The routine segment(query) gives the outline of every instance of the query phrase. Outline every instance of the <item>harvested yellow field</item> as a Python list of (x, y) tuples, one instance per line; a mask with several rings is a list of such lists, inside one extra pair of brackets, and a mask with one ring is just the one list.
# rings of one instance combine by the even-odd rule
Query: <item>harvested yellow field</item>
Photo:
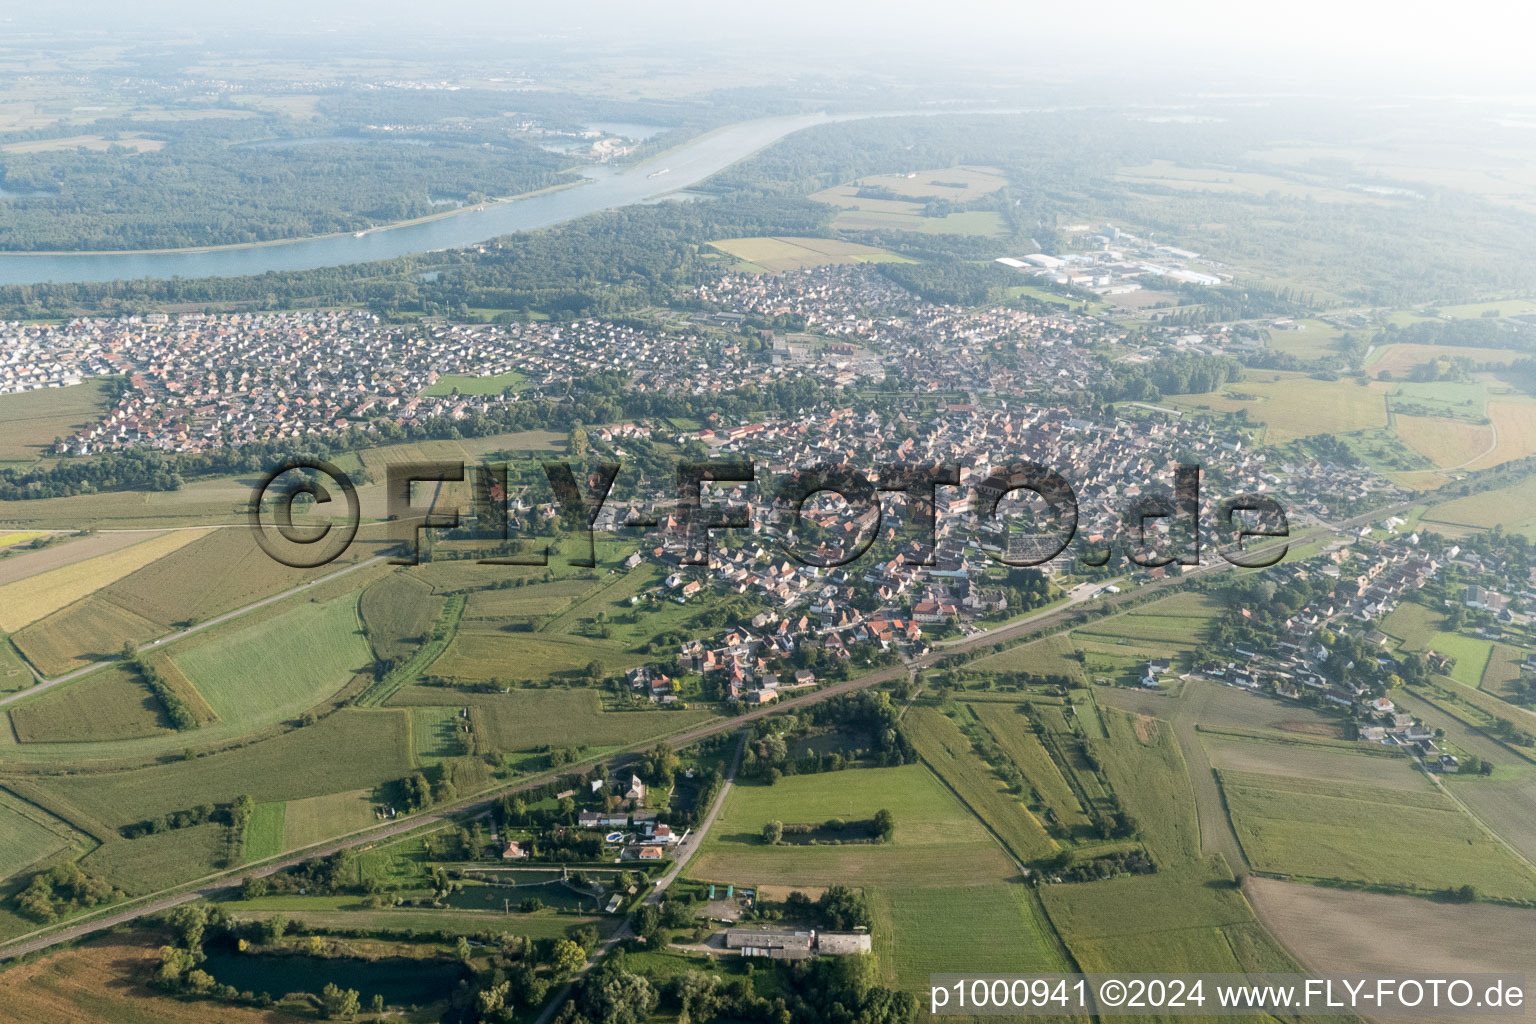
[(1404, 442), (1433, 462), (1437, 468), (1453, 468), (1463, 466), (1487, 453), (1493, 447), (1494, 435), (1491, 427), (1466, 421), (1432, 417), (1397, 414), (1394, 418), (1394, 429)]
[(126, 643), (141, 644), (167, 631), (164, 626), (99, 596), (92, 595), (12, 635), (11, 641), (44, 676), (52, 677), (116, 655)]
[(160, 534), (135, 545), (0, 587), (0, 631), (13, 633), (80, 600), (203, 536), (203, 530), (181, 530)]
[(1383, 346), (1371, 354), (1364, 364), (1364, 368), (1373, 375), (1385, 371), (1400, 379), (1406, 377), (1415, 366), (1441, 359), (1466, 359), (1478, 364), (1508, 364), (1524, 357), (1521, 352), (1511, 349), (1397, 343)]
[(1251, 371), (1244, 380), (1225, 385), (1220, 391), (1204, 394), (1163, 396), (1163, 403), (1192, 411), (1231, 412), (1246, 409), (1251, 420), (1267, 425), (1265, 442), (1276, 445), (1318, 434), (1340, 434), (1387, 426), (1386, 395), (1390, 386), (1376, 381), (1363, 386), (1352, 380), (1324, 381), (1299, 373), (1275, 371)]
[(1470, 469), (1483, 469), (1536, 454), (1536, 403), (1524, 398), (1511, 400), (1494, 399), (1488, 403), (1488, 414), (1497, 433), (1497, 443), (1494, 450), (1470, 464)]
[(870, 262), (909, 262), (902, 257), (879, 248), (839, 240), (805, 237), (746, 237), (719, 240), (709, 243), (715, 248), (735, 257), (754, 268), (769, 271), (786, 271), (818, 266)]

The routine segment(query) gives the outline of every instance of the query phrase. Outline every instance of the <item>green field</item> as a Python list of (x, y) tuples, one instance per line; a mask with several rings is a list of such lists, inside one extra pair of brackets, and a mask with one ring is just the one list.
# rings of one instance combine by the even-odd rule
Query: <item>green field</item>
[[(1256, 923), (1252, 911), (1228, 873), (1213, 862), (1197, 862), (1152, 874), (1087, 883), (1043, 886), (1040, 892), (1051, 919), (1080, 969), (1086, 972), (1290, 972), (1297, 968)], [(1184, 1020), (1183, 1016), (1156, 1017), (1149, 1015), (1137, 1019)]]
[(1488, 640), (1444, 630), (1445, 617), (1442, 612), (1413, 601), (1404, 601), (1381, 622), (1382, 630), (1401, 641), (1405, 649), (1419, 651), (1436, 651), (1455, 659), (1448, 675), (1460, 683), (1474, 689), (1481, 684), (1493, 653), (1494, 644)]
[(1505, 486), (1435, 504), (1424, 513), (1423, 520), (1425, 527), (1432, 530), (1437, 523), (1483, 529), (1490, 529), (1501, 524), (1506, 530), (1521, 532), (1529, 536), (1536, 527), (1536, 483), (1536, 476), (1531, 476)]
[(6, 790), (0, 790), (0, 881), (4, 881), (32, 866), (70, 847), (72, 843), (68, 826), (44, 811), (19, 799)]
[(4, 635), (0, 633), (0, 693), (19, 691), (32, 685), (34, 677), (19, 653)]
[(368, 586), (359, 598), (359, 611), (375, 655), (381, 659), (404, 659), (425, 640), (443, 604), (443, 598), (434, 594), (430, 586), (407, 571), (397, 571)]
[(226, 825), (210, 823), (128, 840), (108, 842), (79, 862), (83, 870), (106, 879), (131, 896), (147, 894), (213, 872), (223, 865), (228, 848), (227, 839), (230, 830)]
[(1050, 808), (1060, 823), (1069, 830), (1089, 827), (1091, 821), (1060, 769), (1030, 727), (1028, 718), (1008, 706), (980, 703), (970, 705), (972, 711), (1037, 792), (1046, 807)]
[(462, 707), (432, 706), (411, 707), (412, 733), (418, 759), (428, 763), (469, 753), (464, 728), (468, 723), (461, 713)]
[[(1294, 776), (1325, 782), (1334, 782), (1405, 791), (1428, 792), (1431, 786), (1408, 757), (1399, 753), (1397, 748), (1368, 747), (1359, 749), (1308, 742), (1299, 737), (1291, 742), (1203, 733), (1200, 738), (1216, 769), (1267, 775)], [(1382, 753), (1366, 753), (1378, 749)]]
[(526, 382), (525, 376), (515, 370), (503, 374), (483, 376), (443, 375), (422, 394), (431, 397), (441, 397), (456, 394), (471, 396), (502, 395), (507, 389), (522, 390)]
[[(983, 828), (925, 767), (913, 765), (896, 768), (862, 769), (782, 778), (775, 786), (740, 784), (733, 787), (702, 849), (688, 867), (689, 876), (704, 881), (816, 886), (836, 884), (941, 888), (996, 883), (1016, 877), (1017, 872)], [(761, 826), (770, 821), (819, 822), (834, 818), (853, 820), (869, 819), (881, 808), (892, 812), (896, 830), (892, 843), (833, 846), (768, 846), (761, 840)]]
[(592, 661), (598, 662), (604, 674), (614, 674), (644, 662), (644, 657), (626, 651), (613, 642), (554, 634), (514, 633), (486, 633), (461, 630), (433, 667), (432, 674), (467, 681), (481, 681), (497, 679), (539, 681), (553, 677), (580, 675)]
[(1493, 647), (1492, 641), (1477, 637), (1441, 631), (1429, 638), (1428, 648), (1456, 659), (1449, 671), (1450, 676), (1464, 685), (1475, 688), (1479, 686), (1490, 663)]
[(1528, 768), (1516, 769), (1501, 768), (1494, 778), (1463, 778), (1452, 775), (1447, 782), (1455, 795), (1470, 807), (1474, 814), (1529, 859), (1536, 860), (1536, 772)]
[(1075, 650), (1068, 636), (1059, 634), (1015, 646), (973, 661), (970, 667), (980, 671), (1017, 671), (1044, 675), (1059, 674), (1082, 680), (1082, 665), (1073, 657)]
[(279, 855), (284, 849), (285, 806), (284, 802), (269, 802), (255, 805), (244, 833), (243, 861), (247, 863)]
[(115, 827), (205, 803), (228, 803), (242, 792), (259, 804), (370, 788), (408, 775), (415, 766), (409, 755), (407, 713), (400, 710), (345, 710), (326, 716), (315, 724), (231, 750), (199, 758), (124, 771), (86, 773), (38, 778), (35, 786), (89, 816)]
[(67, 437), (84, 427), (95, 424), (106, 410), (108, 389), (112, 381), (107, 378), (93, 378), (85, 383), (63, 388), (52, 388), (0, 395), (0, 461), (33, 461), (47, 454), (56, 438)]
[(173, 651), (173, 659), (223, 721), (256, 727), (297, 716), (337, 691), (372, 661), (357, 614), (355, 597), (347, 596), (316, 604), (302, 604), (261, 622), (201, 641), (195, 646)]
[(597, 585), (593, 581), (577, 579), (528, 584), (520, 587), (500, 590), (478, 590), (471, 593), (464, 617), (467, 625), (483, 628), (483, 621), (489, 621), (499, 627), (510, 620), (547, 620), (565, 612), (579, 599), (591, 593)]
[(286, 806), (282, 844), (284, 850), (300, 849), (331, 837), (362, 829), (377, 823), (371, 790), (364, 789), (287, 801)]
[(1094, 744), (1113, 792), (1139, 824), (1140, 838), (1160, 869), (1170, 870), (1201, 861), (1200, 829), (1189, 772), (1172, 727), (1167, 723), (1106, 708), (1100, 715), (1108, 737)]
[(897, 886), (877, 888), (870, 893), (875, 952), (898, 986), (909, 991), (925, 990), (930, 974), (943, 972), (1008, 973), (1056, 972), (1067, 969), (1050, 939), (1048, 927), (1028, 889), (1019, 885), (1001, 883), (944, 888)]
[(1278, 444), (1319, 434), (1339, 434), (1387, 426), (1386, 391), (1389, 385), (1373, 382), (1363, 387), (1352, 380), (1324, 381), (1303, 374), (1277, 371), (1249, 371), (1248, 377), (1211, 394), (1165, 396), (1163, 402), (1188, 410), (1224, 413), (1246, 409), (1251, 421), (1266, 424), (1265, 442)]
[(1245, 853), (1255, 869), (1287, 875), (1436, 890), (1471, 884), (1488, 895), (1536, 900), (1536, 876), (1477, 827), (1469, 817), (1436, 790), (1413, 792), (1228, 771), (1219, 774), (1232, 820)]
[(831, 239), (796, 237), (747, 237), (715, 240), (709, 245), (734, 257), (741, 263), (740, 270), (778, 272), (820, 266), (853, 263), (892, 262), (912, 262), (902, 257), (875, 247)]
[(1507, 644), (1499, 643), (1493, 645), (1492, 654), (1482, 678), (1478, 684), (1480, 689), (1502, 699), (1508, 699), (1510, 695), (1509, 684), (1519, 679), (1521, 673), (1519, 666), (1525, 655), (1525, 651)]
[(14, 705), (9, 711), (17, 738), (21, 743), (110, 741), (163, 734), (170, 730), (161, 703), (141, 681), (136, 672), (111, 665), (72, 683)]
[(998, 834), (1016, 857), (1026, 862), (1055, 853), (1057, 847), (1040, 822), (1018, 798), (1008, 792), (989, 766), (972, 752), (971, 742), (950, 719), (932, 708), (912, 707), (903, 720), (904, 728), (919, 754), (980, 818)]
[[(1398, 383), (1393, 393), (1393, 405), (1395, 410), (1415, 408), (1414, 415), (1481, 419), (1488, 397), (1487, 385), (1477, 381), (1457, 382), (1447, 381), (1421, 382), (1405, 381)], [(1420, 413), (1416, 407), (1426, 410)]]
[(1412, 650), (1422, 650), (1429, 646), (1431, 638), (1439, 632), (1443, 617), (1441, 613), (1415, 601), (1403, 601), (1379, 623), (1382, 631), (1401, 641), (1405, 648)]
[[(406, 687), (390, 699), (390, 707), (411, 707), (414, 712), (426, 707), (445, 708), (450, 716), (461, 707), (469, 707), (475, 736), (482, 748), (500, 751), (529, 750), (548, 745), (603, 747), (626, 746), (707, 721), (714, 715), (702, 710), (670, 711), (659, 710), (603, 712), (597, 692), (591, 689), (514, 689), (507, 694), (466, 692), (436, 687)], [(418, 746), (430, 751), (432, 740), (418, 735)]]

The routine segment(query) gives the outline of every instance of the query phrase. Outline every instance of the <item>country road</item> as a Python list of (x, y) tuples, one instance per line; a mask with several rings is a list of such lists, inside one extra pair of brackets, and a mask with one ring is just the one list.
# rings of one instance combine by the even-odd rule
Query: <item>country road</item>
[[(1044, 610), (923, 655), (769, 705), (616, 750), (566, 767), (560, 772), (547, 772), (426, 812), (334, 839), (261, 865), (234, 869), (186, 883), (196, 888), (182, 892), (181, 887), (151, 895), (132, 908), (108, 911), (53, 929), (40, 929), (0, 945), (0, 960), (20, 956), (106, 929), (180, 904), (238, 887), (246, 877), (259, 877), (343, 850), (367, 845), (468, 813), (484, 813), (502, 796), (539, 787), (575, 769), (643, 751), (663, 742), (682, 747), (772, 715), (894, 680), (932, 665), (947, 657), (1067, 624), (1079, 610), (1075, 603)], [(1235, 568), (1224, 560), (1220, 560), (1113, 595), (1103, 595), (1100, 607), (1111, 607), (1218, 572)], [(1330, 526), (1332, 531), (1351, 531), (1363, 524), (1394, 514), (1409, 506), (1401, 505), (1372, 511)], [(342, 571), (354, 571), (380, 559), (374, 559)], [(1281, 546), (1273, 544), (1259, 553)]]
[[(389, 556), (381, 555), (355, 564), (328, 575), (293, 587), (182, 630), (159, 637), (137, 647), (135, 652), (142, 653), (187, 637), (301, 593), (312, 587), (323, 584), (385, 560)], [(32, 687), (0, 698), (0, 706), (31, 696), (55, 686), (74, 680), (120, 660), (113, 658), (98, 661), (57, 677), (45, 678), (29, 660), (25, 664), (38, 682)], [(98, 531), (116, 533), (163, 533), (184, 530), (210, 530), (251, 527), (246, 523), (180, 527)], [(433, 511), (441, 497), (443, 482), (438, 481), (429, 505)], [(417, 516), (406, 517), (389, 524), (393, 526), (402, 521), (426, 520), (430, 512)]]
[[(386, 560), (386, 556), (381, 555), (350, 566), (326, 576), (297, 586), (139, 646), (135, 651), (142, 653), (187, 637), (301, 593), (309, 589)], [(105, 659), (53, 678), (43, 678), (29, 662), (28, 667), (39, 681), (33, 687), (0, 697), (0, 706), (33, 696), (52, 687), (66, 683), (114, 663), (120, 659)]]
[[(705, 819), (680, 845), (671, 865), (656, 883), (655, 887), (645, 900), (646, 904), (659, 904), (667, 890), (702, 844), (703, 839), (715, 822), (731, 789), (743, 758), (748, 734), (744, 730), (728, 770)], [(547, 1024), (570, 997), (575, 985), (620, 943), (632, 937), (633, 933), (627, 920), (594, 951), (585, 964), (549, 999), (534, 1024)]]

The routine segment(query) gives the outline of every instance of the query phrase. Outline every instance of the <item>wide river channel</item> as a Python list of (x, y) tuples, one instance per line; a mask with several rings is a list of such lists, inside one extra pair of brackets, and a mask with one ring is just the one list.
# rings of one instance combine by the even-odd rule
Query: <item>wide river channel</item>
[(359, 263), (473, 245), (503, 235), (546, 227), (600, 211), (657, 199), (697, 183), (784, 136), (810, 126), (871, 115), (830, 115), (820, 113), (769, 118), (736, 124), (705, 135), (623, 170), (605, 166), (582, 168), (585, 183), (428, 221), (376, 229), (363, 234), (315, 237), (257, 245), (196, 250), (131, 253), (0, 254), (0, 285), (46, 282), (94, 282), (146, 278), (237, 276)]

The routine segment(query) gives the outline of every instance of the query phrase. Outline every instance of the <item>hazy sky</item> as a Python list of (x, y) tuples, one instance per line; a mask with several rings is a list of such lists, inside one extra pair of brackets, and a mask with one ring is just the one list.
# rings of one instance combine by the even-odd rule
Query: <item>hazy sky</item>
[(910, 0), (776, 0), (767, 4), (739, 4), (715, 0), (583, 0), (555, 3), (478, 0), (273, 0), (234, 4), (195, 0), (53, 0), (35, 5), (0, 4), (0, 21), (27, 28), (57, 25), (74, 30), (130, 24), (161, 31), (240, 28), (281, 33), (348, 30), (393, 36), (407, 44), (414, 36), (433, 34), (473, 40), (556, 38), (649, 46), (663, 40), (792, 53), (802, 46), (843, 51), (851, 65), (881, 64), (911, 53), (956, 62), (1091, 71), (1102, 61), (1120, 71), (1177, 73), (1214, 68), (1296, 82), (1389, 76), (1400, 86), (1421, 78), (1436, 91), (1490, 88), (1536, 93), (1536, 72), (1531, 71), (1532, 5), (1511, 0), (1465, 0), (1452, 4), (1422, 0), (1295, 0), (1259, 3), (1228, 0), (1012, 0), (944, 0), (935, 3)]

